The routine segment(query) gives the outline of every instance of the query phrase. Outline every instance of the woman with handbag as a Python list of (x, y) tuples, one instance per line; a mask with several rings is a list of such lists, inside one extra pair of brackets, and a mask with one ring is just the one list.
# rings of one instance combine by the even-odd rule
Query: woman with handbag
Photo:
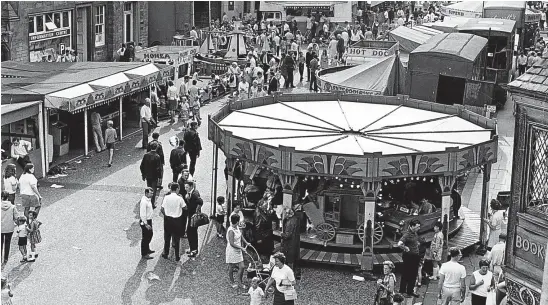
[(274, 288), (274, 296), (273, 305), (293, 305), (297, 297), (296, 292), (294, 286), (296, 284), (295, 277), (293, 271), (290, 267), (286, 265), (286, 259), (283, 253), (277, 252), (279, 253), (274, 254), (273, 257), (275, 261), (275, 266), (273, 267), (271, 276), (265, 288), (265, 293), (268, 293), (270, 287), (275, 283)]
[(471, 305), (492, 305), (487, 303), (487, 297), (489, 293), (495, 293), (495, 300), (496, 298), (496, 292), (494, 289), (495, 285), (493, 275), (491, 271), (489, 271), (490, 261), (486, 259), (482, 259), (479, 263), (479, 270), (474, 271), (471, 278), (469, 287), (471, 292)]
[[(227, 244), (225, 254), (225, 258), (228, 265), (229, 278), (233, 289), (239, 287), (245, 290), (246, 287), (243, 284), (243, 275), (245, 266), (242, 253), (245, 249), (242, 245), (243, 242), (246, 246), (250, 244), (243, 238), (242, 233), (239, 226), (240, 216), (237, 214), (232, 214), (230, 217), (231, 226), (228, 228), (226, 237), (227, 239)], [(237, 267), (238, 271), (238, 276), (237, 274), (238, 283), (235, 283), (233, 272)]]

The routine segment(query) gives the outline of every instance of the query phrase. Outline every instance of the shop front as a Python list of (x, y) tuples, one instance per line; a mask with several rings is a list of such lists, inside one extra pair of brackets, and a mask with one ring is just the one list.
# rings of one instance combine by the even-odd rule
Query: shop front
[(61, 60), (61, 56), (67, 50), (73, 49), (72, 41), (73, 33), (73, 23), (72, 16), (73, 10), (65, 10), (55, 12), (41, 13), (33, 16), (29, 16), (29, 35), (28, 39), (29, 47), (29, 62), (56, 62)]
[[(51, 150), (54, 163), (62, 162), (81, 155), (87, 155), (94, 146), (94, 124), (102, 124), (101, 133), (103, 135), (107, 120), (112, 120), (120, 138), (140, 129), (139, 109), (145, 99), (150, 96), (150, 88), (155, 85), (173, 77), (173, 67), (156, 65), (151, 63), (119, 63), (110, 67), (98, 62), (72, 63), (58, 63), (65, 68), (51, 71), (49, 64), (35, 63), (26, 64), (10, 62), (2, 66), (2, 76), (7, 78), (2, 83), (2, 103), (24, 102), (31, 98), (43, 100), (45, 108), (45, 133), (51, 136), (44, 145)], [(100, 123), (97, 119), (95, 112), (101, 117)]]
[(18, 138), (21, 142), (26, 141), (30, 143), (31, 149), (28, 153), (30, 160), (35, 166), (35, 173), (36, 177), (43, 177), (45, 172), (46, 164), (46, 150), (42, 149), (44, 146), (44, 133), (43, 106), (41, 101), (28, 102), (12, 104), (1, 104), (1, 108), (2, 129), (1, 133), (2, 161), (2, 174), (8, 164), (15, 164), (17, 167), (17, 173), (19, 176), (22, 172), (22, 168), (17, 163), (11, 154), (11, 143), (14, 138)]
[(548, 118), (545, 114), (548, 110), (548, 94), (543, 83), (547, 81), (548, 63), (546, 57), (508, 85), (510, 96), (515, 103), (516, 119), (514, 154), (512, 173), (512, 196), (508, 226), (508, 237), (506, 247), (505, 275), (509, 301), (518, 305), (541, 305), (548, 304), (548, 260), (546, 259), (548, 243)]

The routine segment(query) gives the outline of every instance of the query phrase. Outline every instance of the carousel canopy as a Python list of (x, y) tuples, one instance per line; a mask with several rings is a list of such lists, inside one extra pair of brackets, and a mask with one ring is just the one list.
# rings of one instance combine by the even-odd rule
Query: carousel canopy
[(307, 151), (313, 153), (340, 154), (362, 156), (366, 153), (382, 152), (383, 155), (436, 152), (444, 151), (451, 147), (465, 148), (491, 140), (492, 130), (481, 127), (458, 116), (399, 105), (375, 104), (333, 100), (327, 101), (297, 101), (277, 102), (272, 104), (233, 111), (217, 123), (221, 129), (232, 132), (233, 136), (275, 147), (283, 146), (292, 147), (299, 151)]
[(371, 59), (369, 62), (336, 72), (321, 75), (322, 81), (341, 86), (350, 87), (361, 89), (368, 91), (380, 92), (382, 94), (391, 94), (394, 92), (387, 92), (389, 88), (393, 87), (395, 75), (395, 70), (394, 68), (397, 63), (397, 59), (395, 55), (386, 57)]

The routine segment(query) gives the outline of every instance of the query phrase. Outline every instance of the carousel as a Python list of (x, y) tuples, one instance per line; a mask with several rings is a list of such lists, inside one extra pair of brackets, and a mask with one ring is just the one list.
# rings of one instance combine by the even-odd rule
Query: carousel
[(245, 32), (239, 30), (235, 30), (231, 32), (215, 31), (203, 31), (205, 37), (195, 57), (196, 69), (203, 75), (210, 75), (214, 72), (217, 76), (225, 73), (232, 62), (236, 62), (240, 68), (244, 68), (247, 62), (246, 58), (248, 51), (253, 51), (247, 42), (249, 38)]
[[(281, 94), (229, 103), (209, 118), (208, 138), (214, 142), (214, 162), (217, 162), (219, 149), (225, 154), (228, 174), (227, 197), (229, 202), (253, 209), (261, 198), (269, 203), (274, 211), (281, 205), (287, 207), (302, 206), (307, 218), (301, 229), (301, 247), (320, 245), (342, 253), (361, 253), (360, 263), (364, 269), (372, 268), (372, 255), (378, 251), (400, 251), (392, 246), (405, 230), (411, 219), (421, 219), (421, 234), (431, 239), (434, 223), (442, 221), (446, 237), (462, 223), (451, 209), (451, 192), (458, 176), (476, 167), (490, 168), (490, 164), (496, 162), (497, 148), (496, 123), (459, 107), (414, 100), (404, 96), (379, 96), (328, 94), (315, 94)], [(215, 177), (217, 166), (213, 165)]]

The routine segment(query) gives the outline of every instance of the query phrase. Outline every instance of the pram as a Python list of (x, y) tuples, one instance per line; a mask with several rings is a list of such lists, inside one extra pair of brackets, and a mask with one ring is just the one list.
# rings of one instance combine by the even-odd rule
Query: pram
[(247, 274), (247, 279), (250, 280), (255, 277), (259, 278), (259, 286), (263, 289), (265, 288), (267, 283), (271, 276), (272, 269), (275, 265), (271, 257), (269, 264), (263, 264), (258, 253), (254, 247), (249, 245), (245, 248), (244, 255), (244, 261), (248, 266), (246, 270)]

